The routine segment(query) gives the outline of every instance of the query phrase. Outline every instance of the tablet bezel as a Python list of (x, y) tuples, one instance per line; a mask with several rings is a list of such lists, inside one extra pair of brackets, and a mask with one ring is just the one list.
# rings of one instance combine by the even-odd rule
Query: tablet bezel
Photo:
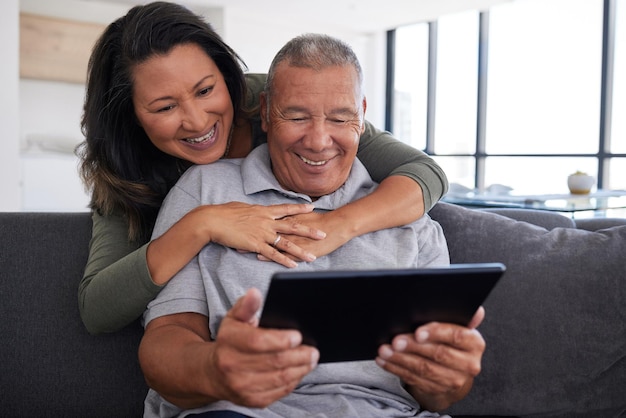
[(264, 328), (297, 329), (303, 333), (303, 344), (316, 346), (320, 351), (320, 363), (328, 362), (370, 360), (374, 359), (381, 344), (390, 342), (393, 336), (402, 333), (411, 333), (419, 326), (432, 321), (444, 322), (467, 325), (480, 305), (481, 306), (505, 271), (505, 266), (500, 263), (476, 263), (472, 264), (456, 264), (439, 268), (361, 270), (299, 271), (280, 272), (273, 275), (264, 304), (259, 325)]

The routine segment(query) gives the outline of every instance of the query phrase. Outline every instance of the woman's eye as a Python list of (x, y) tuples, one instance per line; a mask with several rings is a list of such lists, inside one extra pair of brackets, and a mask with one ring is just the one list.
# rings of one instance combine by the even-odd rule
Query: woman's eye
[(169, 105), (158, 109), (157, 112), (157, 113), (161, 113), (166, 112), (174, 108), (174, 105)]
[(208, 94), (212, 91), (214, 87), (212, 86), (204, 88), (200, 90), (199, 89), (198, 95), (200, 96), (204, 96)]

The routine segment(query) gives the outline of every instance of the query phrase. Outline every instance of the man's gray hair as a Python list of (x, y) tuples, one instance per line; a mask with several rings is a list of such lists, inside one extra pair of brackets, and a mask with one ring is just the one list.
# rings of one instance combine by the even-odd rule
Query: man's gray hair
[(265, 90), (269, 101), (271, 96), (275, 72), (278, 65), (284, 62), (291, 66), (316, 70), (321, 70), (329, 67), (340, 66), (353, 66), (356, 71), (358, 80), (358, 86), (361, 97), (363, 96), (363, 79), (362, 68), (356, 55), (350, 46), (345, 42), (333, 37), (322, 34), (303, 34), (291, 40), (281, 48), (272, 61), (268, 74)]

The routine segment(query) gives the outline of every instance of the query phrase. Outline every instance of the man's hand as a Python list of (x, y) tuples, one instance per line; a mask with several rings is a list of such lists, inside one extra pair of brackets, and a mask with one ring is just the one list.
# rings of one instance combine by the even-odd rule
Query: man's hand
[(196, 313), (184, 313), (156, 318), (148, 324), (139, 349), (140, 362), (148, 384), (170, 402), (184, 409), (190, 409), (220, 400), (227, 400), (243, 406), (262, 408), (290, 393), (306, 374), (315, 368), (320, 355), (317, 349), (301, 344), (302, 336), (298, 331), (265, 329), (258, 328), (256, 313), (261, 305), (262, 298), (258, 289), (251, 289), (240, 298), (222, 321), (215, 342), (210, 339), (207, 317)]
[(404, 334), (396, 336), (390, 345), (381, 346), (376, 361), (382, 368), (400, 377), (407, 386), (408, 390), (420, 404), (423, 409), (434, 411), (442, 410), (466, 396), (472, 386), (474, 377), (478, 375), (481, 369), (481, 359), (485, 349), (485, 342), (480, 333), (475, 329), (484, 319), (484, 309), (480, 307), (468, 327), (442, 323), (430, 323), (418, 328), (413, 334)]
[(258, 320), (256, 315), (261, 303), (261, 294), (257, 289), (250, 289), (229, 312), (222, 322), (217, 336), (211, 358), (211, 377), (217, 384), (218, 399), (227, 399), (236, 404), (259, 408), (265, 407), (290, 393), (307, 373), (315, 367), (319, 358), (319, 352), (313, 347), (301, 345), (302, 337), (300, 332), (262, 329), (257, 327)]

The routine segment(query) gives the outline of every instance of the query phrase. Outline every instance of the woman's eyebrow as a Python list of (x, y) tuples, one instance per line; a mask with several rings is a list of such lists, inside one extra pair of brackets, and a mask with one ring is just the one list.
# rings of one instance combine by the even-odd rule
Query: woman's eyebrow
[[(193, 86), (191, 90), (193, 90), (192, 91), (197, 89), (204, 83), (209, 79), (214, 78), (216, 78), (216, 76), (211, 74), (204, 77), (195, 84)], [(150, 105), (159, 101), (165, 101), (172, 100), (174, 96), (165, 96), (154, 99), (147, 104)]]

